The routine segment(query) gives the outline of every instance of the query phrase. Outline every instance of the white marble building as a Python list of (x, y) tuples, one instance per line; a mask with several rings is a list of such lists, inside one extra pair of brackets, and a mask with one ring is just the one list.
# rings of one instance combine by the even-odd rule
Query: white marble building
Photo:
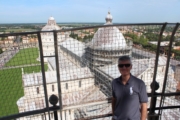
[[(96, 108), (106, 102), (106, 97), (99, 89), (94, 83), (94, 76), (93, 74), (88, 67), (82, 67), (80, 62), (81, 62), (79, 58), (83, 55), (85, 51), (84, 52), (85, 45), (82, 43), (74, 39), (71, 38), (61, 43), (61, 46), (63, 46), (67, 48), (73, 48), (69, 46), (71, 46), (72, 43), (75, 47), (76, 46), (73, 50), (75, 55), (77, 55), (76, 58), (63, 49), (59, 49), (59, 61), (61, 86), (62, 94), (61, 92), (63, 108), (62, 114), (63, 120), (65, 119), (72, 120), (76, 118), (80, 117), (81, 109), (79, 112), (79, 108), (90, 106), (95, 106)], [(45, 108), (46, 106), (44, 96), (45, 98), (44, 92), (42, 76), (42, 73), (37, 73), (27, 74), (22, 71), (22, 76), (24, 91), (24, 96), (20, 98), (17, 102), (18, 107), (20, 113), (23, 112), (41, 109)], [(47, 61), (49, 65), (51, 68), (51, 70), (45, 73), (46, 77), (48, 95), (48, 99), (52, 94), (58, 95), (57, 82), (56, 71), (55, 58), (50, 57)], [(31, 116), (20, 118), (20, 120), (36, 119), (37, 120), (48, 119), (48, 114), (44, 115), (45, 114), (41, 114), (43, 115)], [(102, 108), (100, 113), (100, 110), (99, 112), (99, 116), (103, 110), (105, 114), (110, 109), (106, 109)], [(60, 114), (58, 111), (58, 116), (60, 119)], [(94, 113), (89, 112), (89, 115)], [(98, 114), (98, 111), (96, 111), (96, 114)], [(67, 43), (71, 43), (71, 44), (67, 44)], [(51, 106), (50, 103), (49, 106)]]
[(113, 24), (112, 21), (112, 16), (109, 11), (108, 14), (105, 19), (106, 21), (107, 22), (103, 25), (108, 27), (103, 27), (98, 29), (96, 33), (94, 35), (92, 41), (89, 42), (86, 51), (86, 59), (90, 61), (90, 65), (95, 66), (97, 67), (102, 66), (109, 64), (113, 64), (116, 63), (116, 62), (120, 55), (121, 56), (126, 55), (131, 56), (132, 52), (132, 42), (130, 41), (125, 40), (124, 36), (116, 26), (107, 26)]
[[(57, 30), (61, 30), (61, 29), (56, 23), (55, 19), (52, 17), (51, 16), (48, 20), (47, 24), (43, 27), (41, 31), (45, 31), (42, 33), (41, 32), (41, 37), (43, 49), (43, 55), (46, 56), (51, 56), (55, 55), (54, 44), (54, 39), (53, 32), (49, 32), (47, 31)], [(61, 42), (65, 40), (69, 37), (69, 34), (67, 33), (62, 32), (58, 32), (57, 35), (58, 42)], [(47, 62), (47, 58), (44, 58), (44, 61)]]
[[(99, 105), (95, 102), (103, 101), (107, 98), (106, 97), (99, 89), (99, 88), (94, 85), (94, 76), (88, 67), (81, 67), (78, 61), (72, 60), (71, 61), (72, 58), (64, 52), (60, 50), (59, 52), (60, 58), (60, 72), (61, 88), (62, 92), (61, 94), (63, 107), (70, 106), (72, 107), (71, 109), (67, 109), (62, 111), (63, 118), (65, 118), (65, 115), (68, 111), (68, 115), (66, 115), (66, 119), (70, 120), (75, 118), (74, 117), (74, 111), (77, 111), (77, 107), (73, 107), (74, 106), (82, 105), (81, 106), (88, 104), (86, 103), (92, 103), (96, 105)], [(44, 90), (43, 86), (42, 73), (25, 74), (23, 73), (22, 75), (24, 91), (24, 96), (17, 101), (18, 109), (19, 107), (19, 112), (23, 112), (45, 108)], [(47, 89), (48, 93), (48, 97), (49, 99), (50, 95), (54, 94), (58, 96), (57, 81), (56, 71), (56, 66), (53, 61), (54, 61), (54, 58), (51, 58), (48, 60), (53, 70), (45, 73), (46, 75)], [(31, 116), (31, 119), (37, 119), (41, 120), (42, 116), (36, 117), (38, 116)], [(21, 119), (25, 119), (29, 117), (25, 117)], [(69, 112), (72, 114), (69, 116)], [(48, 116), (45, 117), (48, 118)]]

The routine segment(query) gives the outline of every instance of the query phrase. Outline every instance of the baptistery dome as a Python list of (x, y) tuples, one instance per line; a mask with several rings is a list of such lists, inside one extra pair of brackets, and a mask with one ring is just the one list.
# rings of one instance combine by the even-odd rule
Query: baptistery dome
[(99, 28), (97, 32), (95, 33), (90, 46), (98, 49), (121, 49), (126, 47), (127, 46), (126, 41), (124, 37), (117, 27), (106, 27), (102, 28)]
[[(126, 41), (124, 37), (117, 27), (114, 26), (110, 27), (112, 26), (107, 26), (108, 27), (99, 28), (97, 32), (94, 35), (92, 40), (90, 44), (90, 47), (94, 47), (96, 49), (121, 49), (126, 47), (127, 45), (126, 46)], [(109, 11), (108, 14), (105, 19), (106, 19), (105, 27), (106, 25), (111, 25), (112, 23), (112, 16)]]
[(127, 42), (124, 37), (123, 35), (116, 26), (112, 26), (112, 20), (113, 18), (109, 11), (108, 14), (105, 18), (106, 20), (106, 24), (105, 22), (104, 27), (98, 29), (96, 33), (94, 35), (92, 40), (88, 45), (87, 49), (86, 50), (86, 58), (91, 61), (90, 65), (91, 64), (94, 66), (102, 66), (110, 64), (117, 62), (117, 58), (120, 56), (126, 55), (131, 56), (132, 50), (132, 42), (130, 41)]

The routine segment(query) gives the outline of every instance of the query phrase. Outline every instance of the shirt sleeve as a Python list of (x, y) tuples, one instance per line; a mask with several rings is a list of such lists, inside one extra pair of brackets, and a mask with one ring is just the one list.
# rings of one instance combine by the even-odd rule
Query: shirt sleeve
[(140, 88), (141, 86), (139, 95), (140, 103), (147, 103), (148, 102), (148, 98), (146, 90), (146, 87), (144, 82), (142, 82)]

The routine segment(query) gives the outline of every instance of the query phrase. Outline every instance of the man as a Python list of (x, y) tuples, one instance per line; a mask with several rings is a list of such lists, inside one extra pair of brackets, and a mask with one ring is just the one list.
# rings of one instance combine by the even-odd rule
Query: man
[(121, 75), (120, 77), (113, 80), (112, 83), (112, 109), (113, 119), (116, 120), (146, 120), (147, 112), (147, 105), (148, 99), (145, 85), (143, 81), (139, 79), (132, 75), (131, 76), (130, 70), (132, 69), (132, 65), (131, 60), (129, 56), (123, 56), (119, 58), (118, 63), (118, 68)]

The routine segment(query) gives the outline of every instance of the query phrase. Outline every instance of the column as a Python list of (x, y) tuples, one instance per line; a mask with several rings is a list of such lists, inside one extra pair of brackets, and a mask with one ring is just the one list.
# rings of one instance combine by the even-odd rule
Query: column
[(70, 115), (70, 120), (74, 120), (74, 109), (71, 109), (70, 112), (71, 112)]

